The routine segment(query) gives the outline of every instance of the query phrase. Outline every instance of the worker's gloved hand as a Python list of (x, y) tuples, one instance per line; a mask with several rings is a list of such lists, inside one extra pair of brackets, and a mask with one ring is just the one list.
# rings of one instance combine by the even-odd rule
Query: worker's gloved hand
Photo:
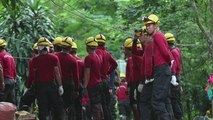
[(178, 83), (175, 75), (172, 75), (172, 77), (171, 81), (170, 81), (172, 85), (177, 86), (180, 84)]
[(141, 93), (144, 85), (141, 83), (138, 85), (137, 91), (138, 89), (138, 93), (139, 91)]
[(113, 89), (111, 87), (109, 90), (109, 93), (112, 97), (113, 93)]
[(150, 83), (154, 81), (154, 78), (151, 79), (147, 80), (149, 79), (145, 80), (145, 84), (146, 84)]
[(137, 90), (135, 88), (134, 93), (134, 99), (137, 100)]
[(58, 91), (59, 91), (59, 95), (62, 96), (64, 92), (63, 86), (59, 86)]

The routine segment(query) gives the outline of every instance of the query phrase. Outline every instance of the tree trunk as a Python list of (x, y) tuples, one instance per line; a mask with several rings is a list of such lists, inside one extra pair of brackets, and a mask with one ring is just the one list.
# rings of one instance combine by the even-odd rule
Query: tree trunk
[(210, 40), (211, 44), (209, 45), (210, 47), (211, 57), (212, 59), (211, 60), (213, 61), (213, 0), (209, 0), (210, 2), (210, 8), (211, 12), (210, 10), (211, 14), (211, 21), (210, 26), (211, 24), (210, 33)]
[(210, 7), (211, 17), (211, 21), (210, 26), (211, 24), (210, 32), (207, 32), (202, 25), (200, 21), (199, 15), (198, 14), (195, 0), (192, 1), (192, 5), (194, 12), (196, 21), (198, 26), (207, 39), (209, 51), (209, 55), (211, 59), (212, 64), (213, 62), (213, 0), (209, 0), (210, 2)]

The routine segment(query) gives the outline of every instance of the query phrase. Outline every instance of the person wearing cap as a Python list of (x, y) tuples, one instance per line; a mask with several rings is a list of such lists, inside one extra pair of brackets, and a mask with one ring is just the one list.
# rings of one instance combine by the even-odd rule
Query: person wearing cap
[(54, 50), (54, 52), (60, 52), (62, 50), (61, 45), (61, 43), (63, 39), (63, 37), (56, 37), (53, 42)]
[(129, 110), (129, 98), (126, 93), (127, 88), (127, 84), (125, 79), (125, 75), (124, 73), (120, 73), (120, 84), (117, 89), (116, 93), (118, 104), (119, 110), (120, 120), (126, 120)]
[(12, 55), (5, 50), (5, 48), (7, 44), (5, 40), (4, 39), (0, 39), (0, 64), (2, 65), (3, 73), (3, 78), (0, 83), (2, 87), (1, 86), (2, 90), (0, 92), (0, 102), (10, 102), (14, 104), (16, 103), (15, 98), (15, 85), (16, 79), (15, 81), (16, 77), (16, 64), (14, 59)]
[(26, 81), (25, 80), (25, 85), (27, 89), (24, 93), (20, 100), (19, 107), (20, 111), (21, 110), (29, 111), (32, 103), (34, 102), (36, 98), (35, 87), (34, 83), (35, 81), (33, 75), (32, 77), (33, 71), (32, 62), (33, 58), (38, 56), (38, 46), (36, 42), (33, 46), (32, 51), (33, 52), (32, 56), (29, 61), (28, 73), (28, 77)]
[(64, 87), (64, 93), (62, 96), (64, 103), (64, 107), (68, 114), (68, 119), (73, 119), (71, 118), (75, 116), (68, 112), (72, 112), (71, 110), (69, 111), (69, 109), (74, 107), (74, 101), (78, 95), (79, 89), (79, 78), (78, 67), (77, 60), (71, 55), (70, 54), (71, 49), (72, 45), (72, 38), (68, 37), (66, 37), (61, 41), (60, 45), (61, 44), (62, 51), (56, 53), (56, 56), (58, 56), (60, 62), (61, 70), (62, 76), (61, 74), (63, 89)]
[(63, 120), (63, 103), (61, 98), (60, 97), (63, 93), (63, 89), (61, 79), (60, 69), (60, 65), (59, 60), (57, 56), (48, 52), (50, 44), (52, 43), (46, 38), (42, 37), (37, 41), (39, 55), (38, 56), (33, 58), (32, 63), (33, 72), (32, 75), (34, 77), (34, 81), (37, 95), (38, 105), (39, 111), (38, 116), (40, 120), (48, 120), (50, 116), (49, 117), (50, 111), (51, 111), (54, 118), (58, 120)]
[(170, 95), (169, 91), (170, 91), (171, 70), (170, 66), (172, 65), (174, 61), (170, 51), (169, 52), (169, 47), (165, 37), (164, 36), (159, 30), (159, 19), (156, 15), (152, 14), (147, 17), (143, 18), (146, 26), (147, 33), (150, 37), (151, 38), (147, 45), (145, 51), (144, 49), (145, 62), (145, 71), (147, 71), (146, 69), (148, 69), (150, 76), (146, 76), (145, 84), (149, 84), (151, 81), (153, 85), (151, 94), (152, 94), (151, 101), (152, 108), (156, 117), (162, 120), (169, 120), (173, 119), (173, 112), (171, 106), (170, 99)]
[(171, 69), (172, 73), (171, 88), (171, 102), (174, 114), (175, 119), (178, 120), (183, 120), (183, 113), (181, 100), (181, 96), (180, 79), (181, 62), (181, 53), (179, 48), (175, 46), (176, 40), (173, 34), (171, 33), (166, 33), (165, 36), (170, 47), (170, 50), (174, 58), (174, 64), (173, 64)]
[(78, 48), (76, 43), (74, 42), (72, 42), (72, 45), (70, 53), (77, 61), (78, 65), (78, 67), (79, 73), (78, 71), (79, 75), (79, 79), (80, 83), (82, 83), (84, 72), (84, 62), (77, 54), (77, 50)]
[(77, 61), (78, 66), (79, 80), (79, 84), (80, 82), (79, 87), (79, 94), (77, 98), (75, 99), (74, 104), (75, 102), (74, 106), (76, 113), (76, 118), (79, 120), (83, 119), (82, 118), (82, 104), (81, 106), (82, 100), (82, 84), (84, 72), (84, 62), (77, 54), (77, 50), (78, 48), (76, 43), (74, 42), (72, 42), (72, 45), (70, 53)]
[[(152, 94), (152, 82), (149, 82), (152, 81), (153, 80), (152, 73), (152, 59), (151, 61), (152, 56), (147, 56), (147, 55), (152, 54), (152, 51), (148, 51), (146, 50), (153, 46), (150, 43), (150, 35), (149, 37), (146, 31), (146, 26), (143, 26), (140, 32), (140, 34), (137, 34), (135, 31), (134, 41), (133, 39), (132, 54), (135, 55), (142, 57), (140, 58), (139, 62), (135, 60), (132, 65), (141, 63), (141, 77), (140, 77), (141, 79), (137, 89), (140, 94), (139, 95), (139, 105), (140, 119), (143, 120), (149, 120), (156, 119), (153, 117), (155, 117), (153, 112), (151, 108), (152, 108), (151, 102)], [(137, 45), (138, 41), (139, 39), (142, 47), (143, 45), (143, 49), (138, 49)], [(145, 57), (145, 55), (146, 56), (146, 60)], [(147, 82), (148, 80), (150, 81), (148, 82)], [(144, 52), (145, 51), (147, 52)]]
[(101, 58), (97, 55), (95, 51), (97, 46), (98, 46), (97, 40), (93, 37), (89, 37), (86, 41), (86, 49), (88, 53), (87, 57), (86, 55), (84, 62), (85, 64), (84, 74), (83, 89), (83, 96), (86, 96), (88, 90), (88, 96), (89, 94), (91, 104), (92, 114), (94, 120), (100, 120), (104, 119), (103, 111), (101, 103), (101, 96), (102, 92), (101, 87), (101, 72), (100, 74), (101, 68), (101, 62), (102, 62)]
[[(133, 39), (131, 38), (127, 38), (124, 43), (124, 50), (125, 56), (129, 59), (127, 60), (126, 73), (126, 79), (128, 86), (128, 90), (130, 102), (130, 106), (133, 112), (134, 116), (134, 120), (139, 120), (139, 116), (138, 101), (137, 102), (139, 95), (138, 97), (137, 87), (139, 83), (142, 78), (137, 78), (142, 76), (139, 75), (141, 74), (139, 70), (142, 68), (140, 67), (142, 67), (140, 63), (138, 67), (134, 66), (139, 64), (134, 63), (134, 61), (137, 62), (141, 60), (140, 57), (141, 56), (133, 55), (132, 53)], [(141, 48), (141, 45), (138, 41), (137, 46), (139, 48)], [(137, 68), (139, 69), (136, 69)]]
[(33, 58), (37, 57), (39, 55), (38, 52), (38, 45), (36, 42), (33, 46), (32, 50), (33, 52), (32, 56), (29, 61), (29, 68), (28, 78), (26, 82), (26, 87), (29, 88), (33, 85), (35, 81), (34, 80), (33, 76), (29, 76), (30, 75), (32, 75), (33, 71), (32, 66), (32, 62)]
[(96, 38), (98, 42), (98, 46), (96, 50), (97, 55), (102, 59), (101, 72), (101, 77), (103, 84), (102, 102), (102, 104), (104, 112), (104, 117), (106, 120), (110, 120), (112, 119), (112, 115), (110, 109), (111, 94), (112, 96), (113, 94), (113, 90), (114, 84), (109, 85), (111, 84), (108, 83), (112, 83), (110, 80), (109, 76), (111, 72), (112, 72), (117, 68), (117, 64), (115, 60), (111, 55), (106, 49), (105, 47), (106, 39), (104, 35), (103, 34), (99, 34), (94, 38)]

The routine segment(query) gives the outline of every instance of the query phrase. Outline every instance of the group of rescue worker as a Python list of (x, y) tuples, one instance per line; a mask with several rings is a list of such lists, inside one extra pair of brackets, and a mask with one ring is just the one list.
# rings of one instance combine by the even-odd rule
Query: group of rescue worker
[[(106, 49), (106, 39), (103, 34), (99, 34), (94, 37), (87, 38), (85, 42), (88, 54), (84, 60), (77, 56), (77, 46), (71, 37), (56, 37), (52, 44), (46, 37), (42, 37), (33, 45), (33, 55), (29, 62), (29, 74), (26, 83), (27, 90), (21, 99), (20, 108), (24, 108), (24, 105), (31, 106), (35, 99), (37, 99), (38, 109), (39, 111), (38, 116), (40, 120), (47, 120), (51, 119), (60, 120), (82, 120), (82, 99), (87, 98), (90, 100), (91, 113), (92, 115), (91, 119), (96, 120), (113, 120), (110, 104), (113, 93), (113, 86), (110, 85), (111, 81), (110, 76), (115, 70), (118, 67), (116, 61)], [(180, 50), (175, 45), (175, 37), (170, 33), (166, 33), (165, 35), (159, 31), (159, 19), (156, 15), (152, 14), (143, 19), (145, 25), (142, 29), (135, 31), (134, 37), (126, 39), (123, 44), (124, 55), (127, 60), (126, 73), (127, 88), (125, 92), (130, 101), (130, 105), (135, 120), (183, 120), (183, 114), (180, 93), (180, 69), (181, 59)], [(15, 103), (15, 94), (14, 90), (16, 75), (15, 59), (5, 50), (6, 41), (0, 38), (0, 101), (5, 101)], [(126, 120), (126, 115), (120, 114), (120, 120)]]
[(181, 58), (180, 49), (175, 46), (175, 38), (173, 34), (169, 33), (164, 34), (159, 31), (159, 19), (156, 15), (152, 14), (147, 17), (144, 17), (143, 19), (145, 26), (140, 30), (136, 30), (133, 38), (126, 39), (123, 45), (124, 48), (125, 58), (127, 58), (126, 76), (127, 86), (127, 93), (129, 94), (130, 106), (134, 114), (134, 119), (137, 120), (183, 120), (183, 111), (181, 101), (180, 72)]

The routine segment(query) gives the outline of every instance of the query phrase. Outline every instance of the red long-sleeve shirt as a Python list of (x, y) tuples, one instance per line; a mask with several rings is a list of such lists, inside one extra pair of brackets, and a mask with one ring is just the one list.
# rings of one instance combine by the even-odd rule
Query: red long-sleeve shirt
[(49, 82), (55, 80), (55, 74), (54, 67), (58, 66), (59, 70), (61, 69), (60, 66), (59, 60), (57, 56), (53, 54), (49, 53), (46, 54), (43, 54), (33, 58), (32, 61), (33, 72), (33, 76), (36, 82)]
[(132, 55), (133, 67), (132, 65), (133, 69), (133, 81), (131, 82), (138, 83), (142, 80), (144, 75), (143, 74), (143, 68), (141, 67), (143, 67), (142, 63), (143, 65), (143, 57), (135, 55)]
[(12, 79), (16, 79), (16, 64), (14, 59), (11, 54), (5, 51), (1, 51), (3, 52), (0, 52), (0, 62), (3, 68), (3, 73), (4, 77)]
[(133, 64), (132, 57), (128, 57), (126, 68), (126, 80), (128, 84), (129, 85), (133, 83), (133, 78), (134, 80), (133, 73)]
[(152, 47), (153, 49), (153, 42), (152, 42), (147, 45), (146, 46), (144, 50), (144, 75), (149, 78), (150, 77), (152, 77), (153, 73), (153, 61), (154, 63), (153, 59), (154, 55), (153, 51)]
[(153, 67), (156, 67), (168, 63), (166, 64), (170, 64), (171, 60), (173, 60), (172, 54), (171, 53), (169, 49), (168, 43), (167, 43), (166, 39), (162, 33), (158, 31), (153, 36), (153, 41), (146, 45), (144, 52), (145, 66), (145, 73), (144, 71), (145, 76), (150, 77), (153, 75)]
[(132, 50), (132, 54), (135, 55), (139, 56), (143, 56), (144, 53), (144, 45), (141, 44), (142, 47), (143, 45), (143, 48), (142, 49), (137, 47), (137, 42), (133, 41)]
[(32, 62), (34, 57), (32, 57), (32, 59), (31, 57), (29, 61), (28, 74), (27, 83), (27, 87), (30, 87), (33, 83), (35, 81), (34, 76), (33, 66), (33, 62)]
[(84, 61), (79, 57), (74, 55), (74, 58), (77, 60), (78, 66), (79, 73), (78, 71), (79, 75), (79, 79), (81, 83), (82, 82), (84, 75)]
[(57, 56), (58, 56), (61, 68), (62, 75), (61, 76), (62, 80), (73, 80), (75, 84), (75, 88), (78, 89), (79, 87), (79, 75), (78, 64), (75, 58), (71, 55), (67, 53), (60, 52), (55, 54)]
[(133, 44), (132, 49), (132, 56), (133, 66), (133, 70), (134, 82), (138, 83), (142, 80), (144, 80), (144, 63), (143, 56), (144, 50), (141, 48), (137, 48), (137, 43), (135, 44)]
[(154, 67), (156, 67), (166, 63), (170, 64), (170, 63), (173, 58), (170, 51), (169, 50), (169, 46), (164, 35), (160, 32), (159, 31), (157, 32), (153, 35), (153, 39), (154, 45), (153, 43), (154, 55)]
[(172, 67), (172, 69), (171, 69), (173, 74), (180, 75), (181, 65), (181, 58), (180, 49), (178, 48), (173, 48), (175, 49), (171, 49), (171, 53), (172, 53), (174, 59), (174, 63)]
[(101, 68), (101, 61), (99, 57), (96, 53), (90, 53), (92, 54), (88, 54), (88, 56), (86, 56), (84, 60), (85, 66), (85, 68), (89, 68), (90, 70), (90, 75), (89, 82), (87, 86), (88, 91), (89, 90), (94, 87), (98, 84), (102, 82), (101, 79), (101, 72), (100, 74)]
[(114, 70), (117, 68), (117, 64), (115, 60), (105, 48), (106, 47), (100, 47), (100, 46), (96, 48), (96, 52), (98, 56), (102, 59), (101, 72), (101, 76), (102, 78), (106, 78), (107, 76), (108, 75)]

